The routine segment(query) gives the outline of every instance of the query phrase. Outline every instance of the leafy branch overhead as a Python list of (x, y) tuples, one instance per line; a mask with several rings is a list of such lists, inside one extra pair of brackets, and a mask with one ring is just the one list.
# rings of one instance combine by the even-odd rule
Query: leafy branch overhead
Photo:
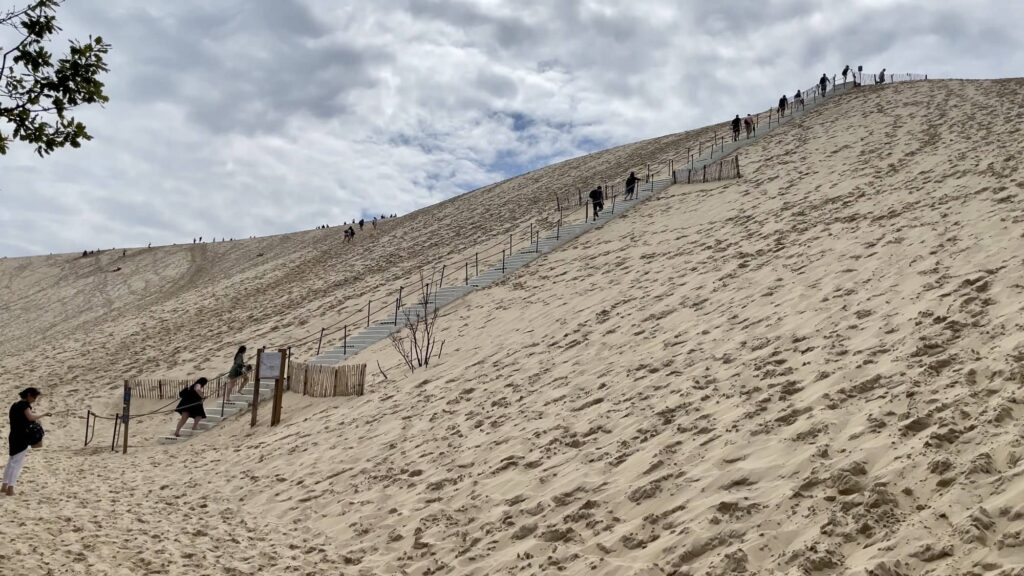
[(70, 114), (81, 105), (106, 103), (109, 99), (99, 78), (108, 68), (104, 60), (111, 47), (98, 36), (85, 42), (70, 39), (68, 52), (56, 59), (47, 46), (61, 30), (57, 23), (56, 13), (63, 0), (38, 0), (24, 7), (0, 11), (0, 43), (12, 38), (13, 45), (0, 47), (0, 155), (6, 154), (11, 142), (19, 141), (34, 145), (36, 153), (41, 157), (65, 146), (79, 148), (83, 140), (91, 140), (85, 125)]

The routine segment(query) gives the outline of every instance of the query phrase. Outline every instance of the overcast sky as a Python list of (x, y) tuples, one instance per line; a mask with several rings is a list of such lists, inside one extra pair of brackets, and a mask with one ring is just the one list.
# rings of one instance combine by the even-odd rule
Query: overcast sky
[[(778, 96), (812, 84), (822, 72), (838, 73), (844, 64), (950, 78), (1020, 77), (1024, 56), (1024, 2), (1004, 0), (833, 0), (628, 0), (363, 0), (69, 0), (59, 15), (69, 36), (100, 35), (113, 46), (106, 81), (110, 104), (78, 112), (95, 138), (79, 150), (65, 149), (41, 160), (22, 144), (0, 159), (0, 255), (10, 256), (191, 241), (193, 237), (244, 237), (305, 229), (371, 214), (405, 213), (465, 191), (556, 161), (618, 144), (697, 127), (768, 107)], [(1, 9), (27, 0), (0, 0)]]

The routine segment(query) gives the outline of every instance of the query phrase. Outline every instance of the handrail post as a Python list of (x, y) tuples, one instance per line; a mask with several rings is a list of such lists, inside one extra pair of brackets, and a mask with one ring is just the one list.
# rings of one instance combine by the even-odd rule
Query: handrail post
[(475, 275), (479, 277), (479, 256), (477, 251), (475, 254)]
[(85, 442), (84, 446), (88, 446), (89, 423), (90, 422), (91, 414), (91, 410), (87, 410), (87, 415), (85, 429)]
[(370, 321), (371, 313), (371, 309), (372, 299), (368, 300), (367, 313), (367, 327), (371, 326), (370, 325), (371, 319)]
[(469, 261), (465, 262), (465, 284), (467, 285), (469, 284), (468, 269), (468, 262)]
[(325, 329), (326, 328), (322, 328), (320, 333), (316, 355), (320, 355), (322, 341)]
[(343, 355), (347, 355), (347, 343), (348, 329), (347, 322), (344, 327), (343, 346)]
[(438, 290), (442, 287), (446, 268), (446, 264), (443, 264), (442, 266), (440, 279), (438, 283)]
[(534, 234), (533, 228), (533, 224), (531, 221), (530, 228), (530, 244), (533, 244)]
[(398, 317), (399, 311), (401, 304), (402, 295), (402, 291), (404, 287), (400, 287), (399, 290), (398, 295), (396, 299), (396, 305), (394, 319), (394, 324), (397, 329), (398, 326)]
[(503, 248), (502, 257), (502, 274), (506, 273), (505, 272), (505, 251)]
[(513, 249), (513, 234), (509, 234), (509, 257), (511, 257)]

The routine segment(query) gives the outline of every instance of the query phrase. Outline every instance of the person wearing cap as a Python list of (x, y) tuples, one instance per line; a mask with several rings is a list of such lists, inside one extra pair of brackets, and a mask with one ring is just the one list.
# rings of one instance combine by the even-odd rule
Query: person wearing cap
[(203, 405), (204, 398), (203, 390), (208, 381), (205, 377), (200, 377), (191, 385), (183, 389), (179, 393), (180, 400), (175, 410), (181, 416), (173, 436), (180, 437), (180, 431), (189, 418), (194, 419), (193, 430), (197, 430), (201, 421), (207, 417)]
[[(32, 386), (19, 393), (20, 400), (12, 404), (9, 413), (10, 426), (9, 439), (9, 460), (4, 469), (2, 484), (0, 491), (8, 496), (14, 496), (14, 487), (23, 468), (28, 451), (33, 440), (29, 427), (47, 414), (36, 415), (32, 408), (32, 404), (41, 396), (41, 392)], [(40, 440), (35, 440), (36, 444)]]

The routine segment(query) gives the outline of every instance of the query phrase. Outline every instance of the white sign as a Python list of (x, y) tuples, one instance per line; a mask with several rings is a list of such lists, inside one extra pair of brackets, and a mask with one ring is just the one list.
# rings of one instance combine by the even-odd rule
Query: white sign
[(259, 367), (260, 378), (278, 378), (281, 372), (282, 356), (281, 352), (273, 352), (265, 351), (260, 354)]

